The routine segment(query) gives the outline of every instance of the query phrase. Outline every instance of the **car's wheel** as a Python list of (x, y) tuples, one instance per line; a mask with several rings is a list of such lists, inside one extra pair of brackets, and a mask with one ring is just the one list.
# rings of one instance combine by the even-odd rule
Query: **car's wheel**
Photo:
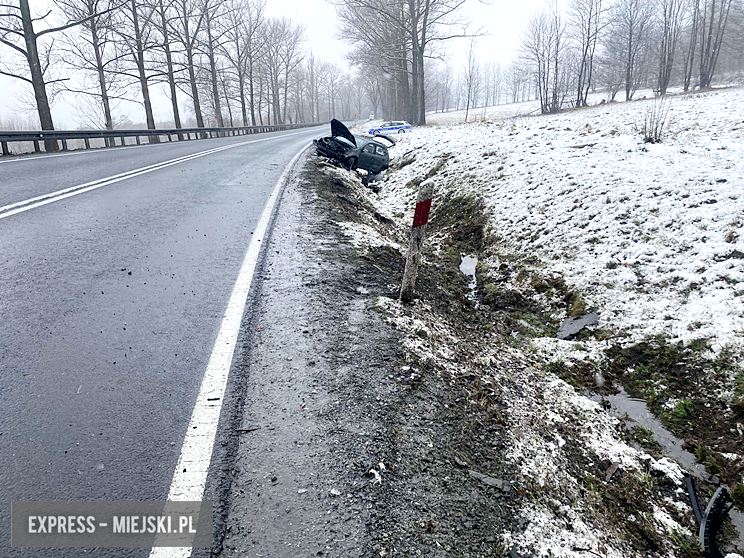
[(405, 132), (405, 130), (401, 129), (398, 132), (398, 134), (404, 134)]
[(357, 163), (357, 158), (355, 157), (350, 157), (347, 161), (347, 166), (348, 170), (352, 170), (356, 169)]

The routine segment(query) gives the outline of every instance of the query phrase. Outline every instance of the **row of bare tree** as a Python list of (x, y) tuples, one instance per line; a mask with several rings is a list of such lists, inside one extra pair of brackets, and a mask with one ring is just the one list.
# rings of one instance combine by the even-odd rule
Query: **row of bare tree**
[(590, 92), (598, 87), (605, 88), (611, 101), (622, 90), (626, 100), (630, 100), (639, 87), (646, 86), (663, 95), (672, 84), (681, 86), (685, 90), (710, 87), (725, 50), (729, 70), (742, 70), (741, 49), (744, 44), (744, 13), (741, 0), (571, 0), (568, 11), (564, 13), (553, 0), (545, 10), (532, 16), (523, 37), (520, 62), (544, 113), (556, 112), (566, 105), (585, 106)]
[(739, 80), (744, 69), (744, 1), (733, 0), (572, 0), (565, 12), (558, 9), (555, 2), (549, 3), (544, 11), (532, 16), (524, 33), (519, 57), (502, 70), (498, 63), (481, 63), (476, 41), (472, 39), (463, 66), (458, 73), (448, 64), (431, 69), (431, 86), (427, 86), (427, 102), (437, 110), (465, 109), (467, 118), (473, 108), (537, 98), (544, 113), (556, 112), (567, 106), (586, 106), (590, 92), (601, 90), (606, 100), (614, 100), (621, 91), (627, 101), (640, 88), (652, 89), (663, 96), (672, 85), (685, 91), (710, 87), (716, 74), (725, 79)]
[(156, 127), (152, 88), (160, 87), (171, 100), (173, 125), (180, 129), (186, 120), (196, 127), (318, 121), (335, 116), (348, 119), (366, 109), (365, 88), (343, 73), (337, 65), (319, 60), (303, 49), (305, 27), (285, 17), (271, 18), (265, 15), (266, 0), (51, 0), (49, 12), (33, 13), (27, 0), (6, 0), (0, 7), (0, 60), (0, 73), (26, 82), (33, 91), (32, 103), (43, 129), (54, 129), (51, 105), (60, 94), (73, 94), (82, 117), (81, 125), (111, 129), (126, 124), (126, 118), (117, 119), (115, 106), (123, 101), (134, 101), (142, 104), (148, 129)]
[(341, 24), (340, 35), (354, 46), (349, 58), (350, 62), (359, 69), (365, 79), (366, 93), (376, 114), (380, 108), (385, 118), (405, 119), (415, 124), (425, 124), (428, 96), (427, 69), (431, 60), (443, 58), (445, 42), (457, 38), (479, 35), (480, 31), (468, 32), (469, 23), (461, 15), (461, 8), (467, 0), (329, 0), (337, 6), (337, 14)]

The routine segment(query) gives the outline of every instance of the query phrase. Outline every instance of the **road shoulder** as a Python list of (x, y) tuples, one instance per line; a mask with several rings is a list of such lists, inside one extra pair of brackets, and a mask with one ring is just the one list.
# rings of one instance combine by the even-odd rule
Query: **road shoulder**
[(396, 295), (403, 266), (401, 255), (385, 246), (362, 250), (343, 232), (344, 222), (374, 218), (384, 228), (387, 219), (371, 209), (348, 182), (334, 178), (317, 158), (309, 158), (301, 171), (290, 180), (276, 218), (251, 325), (251, 337), (243, 349), (242, 364), (246, 370), (244, 405), (227, 504), (227, 515), (221, 547), (221, 556), (336, 557), (425, 555), (430, 556), (489, 555), (499, 548), (494, 535), (510, 525), (519, 497), (516, 492), (493, 487), (473, 477), (458, 456), (476, 456), (478, 469), (508, 473), (498, 466), (499, 448), (489, 439), (472, 435), (478, 428), (478, 413), (463, 413), (461, 406), (468, 399), (464, 388), (407, 360), (401, 334), (384, 318), (378, 300)]

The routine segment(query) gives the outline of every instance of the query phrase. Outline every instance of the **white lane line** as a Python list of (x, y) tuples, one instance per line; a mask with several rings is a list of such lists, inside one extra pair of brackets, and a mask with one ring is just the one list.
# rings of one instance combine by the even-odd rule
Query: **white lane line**
[[(229, 373), (246, 303), (260, 251), (273, 211), (287, 181), (292, 168), (306, 148), (306, 144), (290, 161), (275, 186), (265, 206), (252, 237), (230, 297), (202, 382), (183, 443), (180, 456), (174, 472), (168, 497), (168, 501), (199, 501), (203, 498), (215, 439)], [(149, 558), (188, 558), (193, 550), (189, 547), (153, 547)]]
[(140, 168), (90, 182), (60, 190), (11, 204), (0, 207), (0, 219), (36, 208), (109, 185), (131, 178), (194, 159), (222, 151), (250, 144), (278, 139), (299, 134), (301, 131), (288, 134), (242, 142), (219, 147)]

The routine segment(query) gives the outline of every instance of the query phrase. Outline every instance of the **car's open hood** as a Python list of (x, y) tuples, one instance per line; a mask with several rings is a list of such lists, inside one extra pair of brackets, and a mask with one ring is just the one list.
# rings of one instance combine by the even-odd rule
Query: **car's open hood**
[(332, 119), (331, 124), (331, 128), (332, 136), (335, 137), (339, 136), (345, 138), (355, 146), (357, 145), (356, 139), (350, 132), (346, 126), (341, 122), (335, 119)]

